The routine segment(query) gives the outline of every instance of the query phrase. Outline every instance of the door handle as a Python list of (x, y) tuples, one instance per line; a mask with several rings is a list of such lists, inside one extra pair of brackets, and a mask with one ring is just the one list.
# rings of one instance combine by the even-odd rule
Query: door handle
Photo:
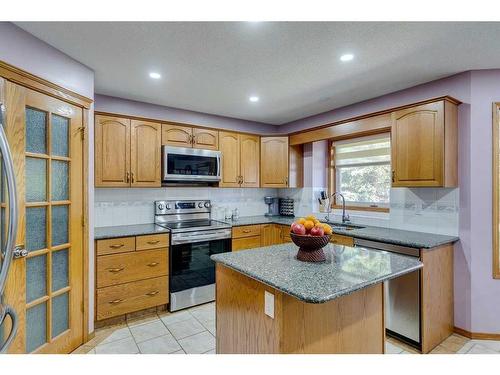
[(146, 295), (151, 297), (156, 295), (159, 294), (159, 291), (151, 291), (153, 292), (146, 293)]
[(157, 262), (153, 262), (146, 265), (150, 267), (154, 267), (160, 264)]
[(123, 299), (118, 299), (110, 301), (109, 300), (109, 304), (118, 304), (124, 301)]
[(134, 173), (135, 172), (131, 172), (131, 183), (134, 183), (135, 182)]
[(130, 183), (130, 172), (127, 171), (126, 174), (126, 179), (125, 177), (126, 183)]
[(118, 249), (124, 246), (124, 244), (115, 244), (108, 246), (113, 249)]
[(395, 182), (395, 170), (392, 170), (392, 182)]
[(22, 258), (27, 257), (29, 253), (24, 247), (24, 245), (20, 245), (15, 247), (13, 255), (14, 259)]
[(154, 241), (148, 241), (147, 243), (151, 245), (157, 244), (161, 241), (160, 240), (156, 240)]

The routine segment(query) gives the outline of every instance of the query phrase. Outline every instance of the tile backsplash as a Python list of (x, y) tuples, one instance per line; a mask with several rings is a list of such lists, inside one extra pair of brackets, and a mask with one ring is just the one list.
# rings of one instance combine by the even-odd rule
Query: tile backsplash
[(267, 210), (267, 206), (264, 202), (264, 196), (278, 196), (278, 189), (226, 188), (178, 187), (152, 189), (146, 188), (119, 189), (95, 188), (94, 217), (96, 227), (150, 223), (154, 221), (154, 200), (196, 199), (210, 199), (214, 209), (221, 207), (233, 209), (238, 208), (240, 216), (263, 215)]
[[(352, 222), (358, 224), (362, 224), (416, 231), (457, 236), (459, 221), (459, 189), (429, 188), (392, 188), (390, 194), (390, 213), (382, 213), (358, 211), (348, 211)], [(280, 189), (279, 197), (294, 197), (296, 217), (319, 211), (317, 199), (322, 188), (303, 188), (301, 189)], [(341, 210), (335, 210), (332, 215), (334, 220), (341, 221)], [(319, 213), (318, 217), (324, 217), (325, 213)]]

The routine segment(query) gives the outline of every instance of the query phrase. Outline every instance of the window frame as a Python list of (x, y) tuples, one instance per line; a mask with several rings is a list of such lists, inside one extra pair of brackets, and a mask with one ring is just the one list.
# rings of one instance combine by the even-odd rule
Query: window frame
[(494, 279), (500, 279), (500, 227), (499, 229), (500, 221), (500, 206), (499, 208), (500, 200), (500, 102), (494, 102), (492, 108), (493, 121), (492, 122), (492, 178), (493, 184), (492, 195), (493, 193), (492, 202), (493, 209), (492, 226), (493, 240), (492, 253), (493, 259), (492, 266), (493, 264), (492, 274)]
[[(333, 140), (329, 140), (328, 149), (329, 149), (328, 162), (329, 168), (328, 185), (329, 197), (336, 191), (337, 181), (337, 168), (335, 162), (335, 142), (340, 140), (340, 139), (336, 140), (332, 139)], [(378, 212), (385, 213), (389, 213), (390, 209), (390, 203), (386, 206), (358, 205), (346, 204), (346, 209), (357, 211)], [(342, 205), (337, 201), (337, 197), (335, 197), (331, 205), (331, 209), (341, 209)], [(367, 136), (353, 136), (351, 137), (342, 139), (343, 140), (353, 140), (357, 138), (363, 138)], [(375, 136), (383, 134), (389, 134), (390, 138), (390, 132), (384, 131), (376, 133), (370, 135)], [(382, 162), (377, 162), (372, 165), (383, 165), (388, 163)], [(362, 164), (354, 164), (352, 166), (359, 166)], [(392, 164), (389, 162), (389, 166)]]

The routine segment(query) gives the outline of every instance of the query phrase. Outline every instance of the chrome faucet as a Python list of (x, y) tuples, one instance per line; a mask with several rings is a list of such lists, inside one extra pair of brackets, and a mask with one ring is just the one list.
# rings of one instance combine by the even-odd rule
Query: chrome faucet
[[(350, 221), (349, 215), (346, 213), (345, 204), (345, 199), (343, 195), (339, 192), (334, 192), (331, 196), (331, 197), (333, 200), (335, 196), (340, 196), (342, 199), (342, 222), (343, 224), (351, 222)], [(326, 217), (325, 217), (328, 222), (330, 221), (331, 205), (332, 202), (329, 203), (328, 213)]]

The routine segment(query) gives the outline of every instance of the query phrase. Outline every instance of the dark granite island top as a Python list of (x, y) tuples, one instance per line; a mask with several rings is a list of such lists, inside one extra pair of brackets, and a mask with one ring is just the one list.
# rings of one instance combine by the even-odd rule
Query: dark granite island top
[(244, 275), (274, 288), (307, 303), (323, 303), (354, 292), (370, 286), (405, 274), (420, 269), (423, 265), (418, 259), (393, 253), (370, 249), (329, 244), (325, 249), (327, 260), (322, 263), (310, 263), (302, 262), (296, 259), (297, 247), (293, 243), (278, 245), (229, 253), (213, 255), (211, 259)]

